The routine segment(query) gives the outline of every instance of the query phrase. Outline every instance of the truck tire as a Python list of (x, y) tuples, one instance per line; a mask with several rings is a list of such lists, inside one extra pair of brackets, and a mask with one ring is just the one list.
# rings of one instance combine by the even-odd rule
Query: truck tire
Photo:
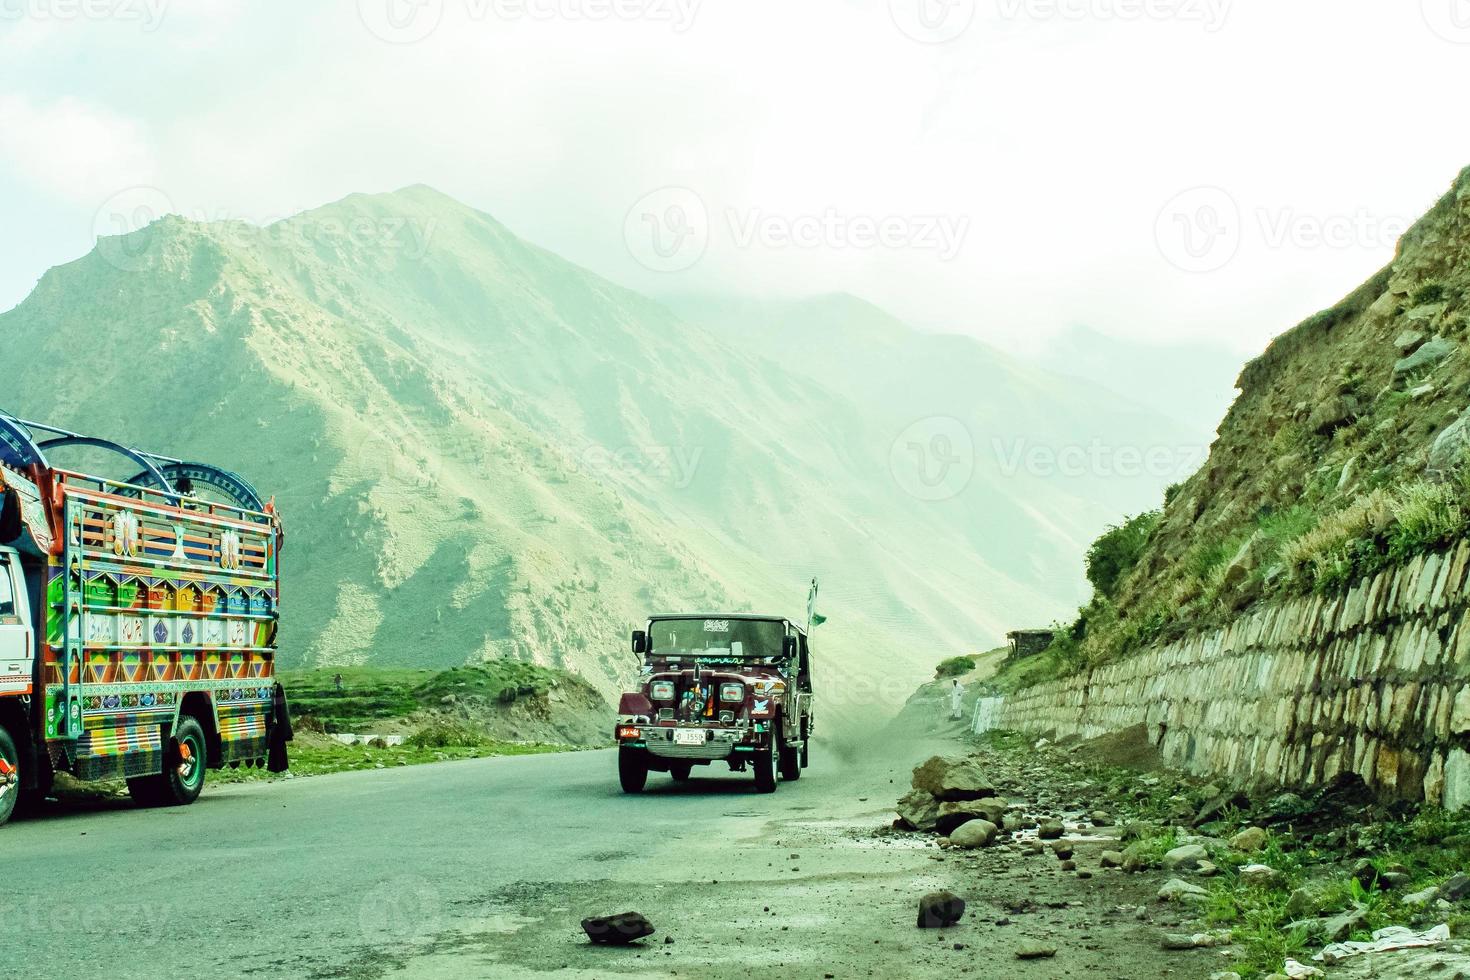
[(22, 772), (20, 768), (21, 757), (15, 742), (7, 730), (0, 726), (0, 826), (4, 825), (15, 811), (20, 794)]
[(754, 772), (757, 793), (772, 793), (776, 791), (777, 786), (773, 755), (772, 750), (756, 751), (752, 756), (752, 767)]
[(782, 779), (788, 781), (795, 781), (800, 778), (801, 772), (799, 750), (782, 740), (779, 744), (778, 754), (779, 770)]
[(639, 749), (620, 748), (618, 763), (619, 777), (622, 790), (626, 793), (633, 794), (642, 792), (647, 782), (648, 772), (647, 762)]
[(181, 806), (193, 803), (201, 793), (205, 782), (207, 746), (203, 728), (194, 717), (182, 714), (165, 751), (164, 771), (160, 774), (128, 779), (127, 784), (130, 795), (141, 806)]
[(688, 781), (691, 777), (693, 766), (692, 762), (671, 762), (669, 769), (670, 774), (675, 781), (682, 782)]

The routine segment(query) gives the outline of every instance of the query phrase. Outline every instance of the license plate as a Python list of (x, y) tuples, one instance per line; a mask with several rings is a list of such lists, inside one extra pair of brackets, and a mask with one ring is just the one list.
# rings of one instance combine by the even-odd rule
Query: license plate
[(707, 742), (705, 732), (699, 729), (675, 729), (673, 743), (679, 745), (703, 745)]

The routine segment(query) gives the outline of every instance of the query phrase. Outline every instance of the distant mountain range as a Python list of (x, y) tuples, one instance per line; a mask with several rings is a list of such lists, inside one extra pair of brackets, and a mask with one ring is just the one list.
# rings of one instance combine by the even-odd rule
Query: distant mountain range
[(0, 405), (12, 412), (239, 470), (277, 500), (286, 522), (282, 657), (290, 665), (370, 663), (438, 667), (503, 656), (576, 669), (608, 693), (633, 666), (625, 635), (650, 610), (758, 608), (798, 614), (811, 576), (821, 576), (827, 677), (848, 681), (832, 698), (890, 698), (894, 709), (943, 656), (992, 647), (1007, 628), (1048, 623), (1084, 597), (1078, 554), (1105, 522), (1154, 504), (1192, 441), (1185, 427), (1101, 387), (1026, 365), (968, 338), (920, 333), (850, 295), (779, 306), (692, 300), (675, 311), (523, 241), (489, 216), (422, 186), (382, 195), (356, 195), (264, 228), (167, 217), (47, 273), (29, 298), (0, 318)]

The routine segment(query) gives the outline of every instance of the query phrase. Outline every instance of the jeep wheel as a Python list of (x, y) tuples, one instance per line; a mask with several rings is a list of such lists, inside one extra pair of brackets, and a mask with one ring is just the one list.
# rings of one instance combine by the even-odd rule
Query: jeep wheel
[(0, 825), (5, 824), (15, 810), (21, 787), (20, 754), (14, 741), (6, 729), (0, 726)]
[(140, 806), (178, 806), (191, 804), (199, 797), (205, 782), (207, 755), (207, 745), (202, 727), (194, 717), (182, 714), (165, 751), (164, 771), (160, 774), (128, 779), (127, 784), (130, 795)]
[(669, 769), (669, 773), (675, 781), (682, 782), (688, 781), (691, 777), (693, 765), (691, 762), (671, 762)]
[(782, 779), (788, 781), (795, 781), (800, 778), (801, 773), (799, 751), (796, 747), (788, 745), (783, 739), (779, 744), (779, 771)]
[(774, 793), (777, 787), (776, 776), (772, 751), (766, 750), (753, 753), (752, 766), (755, 776), (756, 790), (760, 793)]
[(647, 762), (640, 749), (619, 748), (618, 768), (621, 787), (625, 793), (633, 794), (642, 792), (647, 782), (648, 772)]

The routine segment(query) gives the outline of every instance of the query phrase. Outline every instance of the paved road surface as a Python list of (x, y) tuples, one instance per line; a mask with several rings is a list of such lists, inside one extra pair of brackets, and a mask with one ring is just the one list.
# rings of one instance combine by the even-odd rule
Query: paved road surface
[[(1180, 961), (1144, 962), (1159, 946), (1130, 908), (1158, 888), (1136, 876), (1081, 883), (1046, 861), (994, 854), (984, 866), (969, 858), (943, 858), (927, 836), (882, 834), (915, 761), (944, 744), (909, 743), (847, 763), (818, 748), (803, 780), (757, 796), (748, 775), (719, 774), (680, 785), (657, 773), (644, 796), (624, 796), (617, 787), (611, 751), (511, 757), (211, 788), (192, 808), (140, 811), (124, 803), (90, 811), (70, 809), (0, 828), (0, 977), (303, 977), (307, 978), (650, 977), (968, 977), (989, 980), (1164, 976)], [(660, 931), (640, 948), (612, 949), (588, 946), (577, 925), (583, 916), (642, 910)], [(913, 928), (917, 895), (945, 886), (969, 896), (972, 910), (962, 928), (941, 933)], [(1057, 942), (1064, 950), (1055, 960), (1024, 964), (1013, 957), (1017, 942)], [(1029, 898), (1035, 907), (1018, 915), (1013, 905)]]

